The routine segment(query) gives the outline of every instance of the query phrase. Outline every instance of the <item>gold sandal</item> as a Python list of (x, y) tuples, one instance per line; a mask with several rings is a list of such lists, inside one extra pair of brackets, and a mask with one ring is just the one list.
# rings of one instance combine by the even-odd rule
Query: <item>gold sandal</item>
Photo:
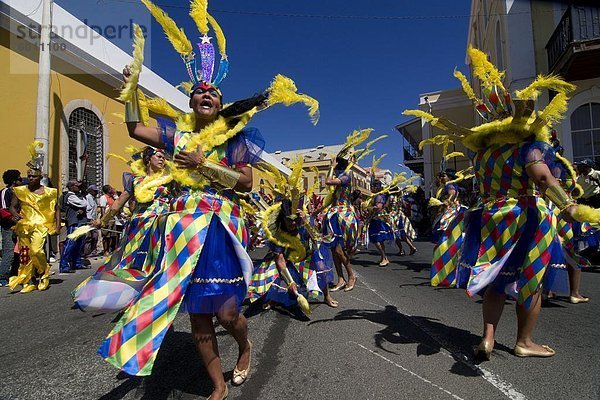
[(252, 344), (248, 339), (248, 345), (250, 348), (250, 353), (248, 367), (244, 370), (239, 370), (236, 365), (233, 372), (232, 383), (235, 386), (239, 386), (243, 384), (248, 378), (250, 370), (251, 365), (252, 349)]

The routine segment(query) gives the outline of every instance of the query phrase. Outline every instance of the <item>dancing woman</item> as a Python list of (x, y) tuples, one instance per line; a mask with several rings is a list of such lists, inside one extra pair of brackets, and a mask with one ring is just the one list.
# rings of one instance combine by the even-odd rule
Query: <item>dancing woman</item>
[[(466, 228), (465, 242), (462, 247), (462, 261), (470, 267), (471, 271), (467, 287), (467, 294), (483, 293), (483, 336), (476, 353), (478, 358), (489, 359), (494, 347), (496, 330), (508, 295), (516, 298), (517, 332), (514, 354), (520, 357), (551, 357), (556, 352), (548, 346), (537, 344), (532, 336), (541, 309), (540, 290), (544, 275), (555, 254), (554, 239), (557, 234), (543, 196), (551, 200), (567, 220), (588, 221), (596, 222), (600, 220), (600, 210), (574, 204), (548, 169), (553, 154), (549, 144), (549, 128), (567, 108), (567, 94), (574, 86), (554, 77), (540, 77), (531, 85), (516, 94), (518, 99), (513, 100), (502, 84), (500, 73), (487, 59), (485, 54), (475, 49), (469, 49), (474, 75), (482, 83), (482, 93), (486, 94), (485, 102), (475, 97), (474, 92), (464, 76), (459, 72), (454, 73), (461, 81), (466, 92), (475, 103), (478, 111), (490, 122), (470, 129), (461, 127), (444, 118), (437, 118), (420, 110), (406, 111), (407, 114), (418, 116), (457, 136), (439, 135), (435, 138), (445, 146), (453, 140), (460, 140), (473, 154), (474, 171), (480, 186), (482, 205), (474, 211)], [(534, 114), (535, 102), (544, 87), (558, 92), (547, 107)]]
[(101, 219), (91, 222), (91, 227), (104, 228), (115, 217), (128, 202), (133, 202), (132, 215), (124, 230), (120, 245), (104, 265), (75, 289), (73, 295), (75, 303), (82, 309), (90, 308), (104, 311), (119, 310), (129, 305), (139, 294), (145, 283), (151, 278), (155, 265), (159, 243), (157, 224), (159, 217), (169, 210), (169, 202), (173, 191), (172, 177), (168, 172), (165, 150), (147, 146), (146, 148), (134, 154), (131, 166), (133, 173), (123, 173), (124, 191), (110, 207)]
[(418, 251), (413, 242), (416, 238), (416, 232), (414, 229), (410, 220), (402, 210), (402, 192), (394, 194), (390, 194), (388, 202), (389, 213), (391, 218), (393, 231), (394, 231), (394, 240), (399, 249), (398, 255), (403, 256), (405, 255), (402, 244), (403, 241), (409, 246), (409, 255), (413, 255)]
[[(135, 26), (134, 63), (123, 72), (126, 83), (120, 98), (125, 101), (127, 126), (130, 137), (151, 146), (163, 148), (174, 157), (173, 178), (181, 187), (180, 193), (171, 200), (169, 211), (158, 228), (160, 249), (152, 279), (145, 285), (136, 301), (129, 307), (99, 349), (99, 353), (110, 363), (130, 374), (148, 376), (166, 333), (180, 309), (190, 314), (193, 338), (214, 387), (211, 399), (227, 398), (228, 390), (224, 380), (213, 322), (213, 315), (237, 341), (239, 353), (231, 384), (240, 385), (248, 379), (251, 362), (251, 344), (248, 338), (247, 320), (239, 311), (252, 273), (252, 262), (246, 251), (248, 237), (239, 200), (235, 191), (248, 192), (252, 189), (252, 167), (260, 158), (265, 143), (258, 130), (245, 127), (258, 111), (279, 103), (289, 105), (300, 102), (310, 105), (310, 113), (315, 119), (319, 104), (313, 99), (297, 92), (293, 81), (280, 75), (276, 77), (267, 91), (252, 98), (223, 106), (222, 94), (218, 86), (227, 73), (229, 63), (225, 50), (225, 39), (222, 31), (213, 17), (208, 15), (206, 2), (193, 0), (190, 13), (204, 37), (199, 45), (201, 61), (197, 63), (191, 44), (181, 29), (159, 8), (147, 0), (143, 0), (185, 62), (191, 82), (182, 85), (189, 95), (190, 114), (181, 114), (162, 99), (147, 99), (137, 87), (143, 56), (143, 31)], [(147, 112), (146, 108), (176, 120), (176, 128), (147, 127)], [(221, 56), (218, 70), (213, 75), (215, 50), (208, 36), (209, 27), (213, 28)]]
[(467, 208), (459, 202), (459, 188), (457, 183), (465, 178), (462, 171), (457, 174), (452, 170), (446, 170), (438, 174), (437, 182), (439, 189), (435, 198), (430, 199), (430, 206), (439, 207), (439, 214), (435, 220), (432, 230), (432, 240), (434, 244), (432, 267), (430, 271), (430, 280), (431, 286), (459, 287), (464, 288), (468, 279), (470, 270), (459, 264), (460, 252), (464, 238), (464, 219)]
[[(336, 159), (335, 167), (325, 183), (332, 188), (334, 188), (331, 198), (331, 202), (332, 206), (327, 211), (323, 224), (323, 233), (333, 238), (332, 246), (333, 258), (338, 278), (337, 284), (330, 291), (337, 291), (341, 289), (345, 291), (351, 291), (354, 287), (356, 283), (356, 276), (350, 263), (350, 256), (356, 247), (358, 238), (357, 234), (358, 224), (352, 202), (352, 190), (351, 186), (352, 180), (352, 173), (348, 171), (349, 167), (349, 161), (339, 155)], [(342, 266), (345, 268), (347, 275), (347, 281), (344, 277)]]
[(371, 185), (371, 191), (376, 194), (373, 199), (373, 206), (372, 215), (370, 219), (368, 228), (369, 238), (369, 242), (374, 243), (380, 254), (379, 266), (384, 267), (389, 264), (389, 260), (386, 255), (385, 250), (385, 242), (394, 240), (394, 233), (392, 226), (391, 216), (387, 213), (387, 206), (388, 198), (384, 193), (379, 193), (383, 189), (381, 181), (374, 179)]

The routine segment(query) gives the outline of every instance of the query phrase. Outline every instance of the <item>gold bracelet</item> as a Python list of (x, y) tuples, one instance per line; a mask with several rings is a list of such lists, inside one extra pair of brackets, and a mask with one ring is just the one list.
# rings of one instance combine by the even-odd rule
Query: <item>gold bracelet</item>
[(125, 122), (140, 122), (141, 120), (140, 116), (139, 101), (137, 89), (133, 93), (131, 99), (125, 102)]

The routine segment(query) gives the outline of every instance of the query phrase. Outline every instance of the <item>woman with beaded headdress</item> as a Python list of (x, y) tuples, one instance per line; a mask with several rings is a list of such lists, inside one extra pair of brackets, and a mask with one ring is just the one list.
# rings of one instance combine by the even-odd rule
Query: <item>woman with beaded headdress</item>
[[(224, 380), (213, 322), (213, 315), (236, 340), (240, 351), (231, 384), (240, 385), (248, 378), (251, 362), (251, 344), (248, 338), (247, 320), (239, 311), (252, 273), (252, 262), (245, 249), (249, 238), (239, 200), (235, 191), (248, 192), (252, 186), (252, 165), (258, 161), (265, 142), (257, 129), (245, 128), (249, 121), (257, 112), (279, 103), (287, 105), (302, 102), (310, 106), (310, 112), (316, 123), (318, 103), (308, 96), (297, 93), (294, 82), (278, 74), (266, 92), (249, 99), (225, 105), (219, 86), (229, 67), (223, 32), (213, 17), (207, 13), (207, 1), (192, 0), (190, 13), (202, 35), (202, 43), (198, 43), (200, 60), (197, 60), (191, 44), (184, 33), (166, 13), (148, 0), (142, 0), (159, 24), (163, 27), (168, 38), (182, 57), (191, 81), (180, 85), (190, 96), (191, 113), (183, 114), (173, 109), (163, 99), (148, 99), (137, 87), (143, 59), (143, 35), (139, 27), (135, 26), (134, 62), (124, 73), (126, 84), (120, 99), (125, 101), (127, 126), (131, 137), (149, 145), (163, 148), (173, 156), (172, 178), (181, 186), (181, 193), (172, 199), (169, 211), (157, 227), (160, 250), (152, 277), (100, 347), (99, 352), (108, 362), (133, 375), (149, 375), (164, 336), (179, 310), (189, 312), (194, 341), (214, 386), (211, 398), (221, 399), (227, 397), (228, 390)], [(176, 120), (176, 129), (168, 126), (156, 128), (147, 126), (149, 110)], [(214, 31), (221, 56), (219, 66), (214, 75), (215, 49), (208, 34), (210, 27)]]
[[(355, 210), (352, 204), (352, 166), (371, 152), (370, 146), (384, 136), (378, 138), (368, 143), (364, 149), (355, 150), (354, 147), (359, 145), (369, 138), (373, 129), (366, 129), (353, 132), (348, 136), (346, 142), (337, 155), (325, 183), (329, 186), (329, 192), (324, 202), (323, 207), (326, 212), (326, 216), (323, 223), (323, 233), (333, 239), (331, 246), (338, 279), (337, 283), (331, 291), (343, 289), (348, 292), (354, 288), (356, 281), (356, 276), (350, 264), (350, 258), (356, 248), (358, 243), (357, 220)], [(348, 276), (348, 281), (344, 277), (342, 266), (344, 267)]]
[[(575, 204), (565, 192), (547, 167), (554, 161), (554, 152), (549, 142), (549, 127), (561, 117), (567, 108), (568, 94), (574, 86), (555, 77), (540, 76), (529, 86), (517, 93), (517, 99), (512, 99), (502, 82), (502, 75), (487, 59), (485, 54), (475, 49), (468, 49), (474, 76), (481, 82), (483, 99), (478, 99), (464, 75), (456, 71), (466, 93), (474, 102), (485, 123), (470, 129), (459, 126), (444, 118), (437, 118), (418, 109), (404, 112), (422, 118), (449, 134), (436, 136), (442, 143), (455, 138), (470, 150), (474, 172), (479, 182), (482, 200), (480, 205), (468, 213), (461, 262), (470, 268), (470, 276), (467, 285), (467, 294), (483, 293), (483, 336), (476, 353), (479, 358), (489, 359), (493, 350), (496, 331), (507, 295), (515, 296), (518, 328), (514, 354), (520, 357), (551, 357), (556, 352), (548, 346), (535, 343), (532, 336), (540, 311), (541, 304), (540, 295), (544, 275), (556, 256), (556, 229), (543, 197), (551, 200), (566, 220), (600, 222), (600, 210)], [(535, 113), (535, 101), (544, 89), (551, 89), (557, 93), (544, 109)]]
[(46, 290), (50, 284), (50, 266), (47, 261), (44, 246), (47, 236), (58, 232), (60, 225), (60, 215), (58, 208), (57, 189), (49, 188), (41, 185), (43, 161), (43, 155), (36, 150), (43, 145), (38, 140), (27, 146), (32, 159), (26, 164), (29, 168), (27, 174), (29, 181), (27, 185), (15, 187), (9, 210), (15, 223), (13, 229), (17, 235), (19, 248), (19, 268), (16, 276), (10, 277), (8, 285), (12, 291), (21, 284), (21, 293), (27, 293), (36, 290)]
[(141, 289), (153, 275), (158, 248), (158, 240), (153, 234), (159, 232), (154, 225), (159, 223), (159, 217), (169, 210), (169, 202), (173, 192), (172, 177), (169, 172), (170, 168), (163, 149), (147, 146), (143, 150), (133, 149), (132, 161), (123, 160), (129, 163), (133, 173), (123, 173), (124, 191), (103, 216), (74, 234), (83, 234), (90, 228), (104, 228), (121, 210), (129, 202), (133, 202), (132, 214), (125, 228), (117, 251), (95, 273), (76, 288), (73, 293), (74, 302), (82, 309), (93, 309), (105, 311), (120, 310), (127, 306), (138, 296)]

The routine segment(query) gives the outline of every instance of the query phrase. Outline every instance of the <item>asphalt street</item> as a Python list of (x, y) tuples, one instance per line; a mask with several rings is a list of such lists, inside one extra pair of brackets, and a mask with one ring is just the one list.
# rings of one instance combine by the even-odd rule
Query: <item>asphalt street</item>
[[(507, 302), (491, 361), (478, 364), (473, 359), (473, 348), (478, 344), (481, 327), (481, 298), (467, 298), (464, 290), (431, 288), (428, 283), (431, 243), (420, 242), (416, 256), (391, 256), (392, 263), (386, 268), (379, 267), (374, 252), (360, 252), (353, 262), (359, 277), (354, 291), (333, 293), (341, 306), (336, 309), (315, 302), (310, 320), (296, 317), (280, 309), (264, 311), (258, 307), (248, 309), (250, 336), (254, 346), (250, 379), (241, 387), (231, 388), (229, 399), (600, 399), (600, 357), (598, 323), (600, 312), (600, 270), (583, 272), (581, 293), (591, 297), (591, 303), (574, 305), (560, 298), (544, 306), (535, 335), (537, 342), (552, 346), (558, 353), (551, 359), (520, 359), (511, 354), (517, 330), (514, 303)], [(26, 294), (12, 293), (6, 288), (0, 288), (0, 399), (203, 399), (210, 394), (211, 385), (193, 346), (187, 314), (178, 315), (160, 350), (152, 375), (145, 378), (127, 376), (105, 362), (96, 353), (97, 348), (116, 320), (117, 315), (81, 311), (72, 307), (70, 292), (93, 270), (84, 270), (71, 275), (54, 274), (49, 291)], [(231, 337), (218, 327), (219, 344), (226, 376), (230, 380), (237, 355), (237, 347)]]

